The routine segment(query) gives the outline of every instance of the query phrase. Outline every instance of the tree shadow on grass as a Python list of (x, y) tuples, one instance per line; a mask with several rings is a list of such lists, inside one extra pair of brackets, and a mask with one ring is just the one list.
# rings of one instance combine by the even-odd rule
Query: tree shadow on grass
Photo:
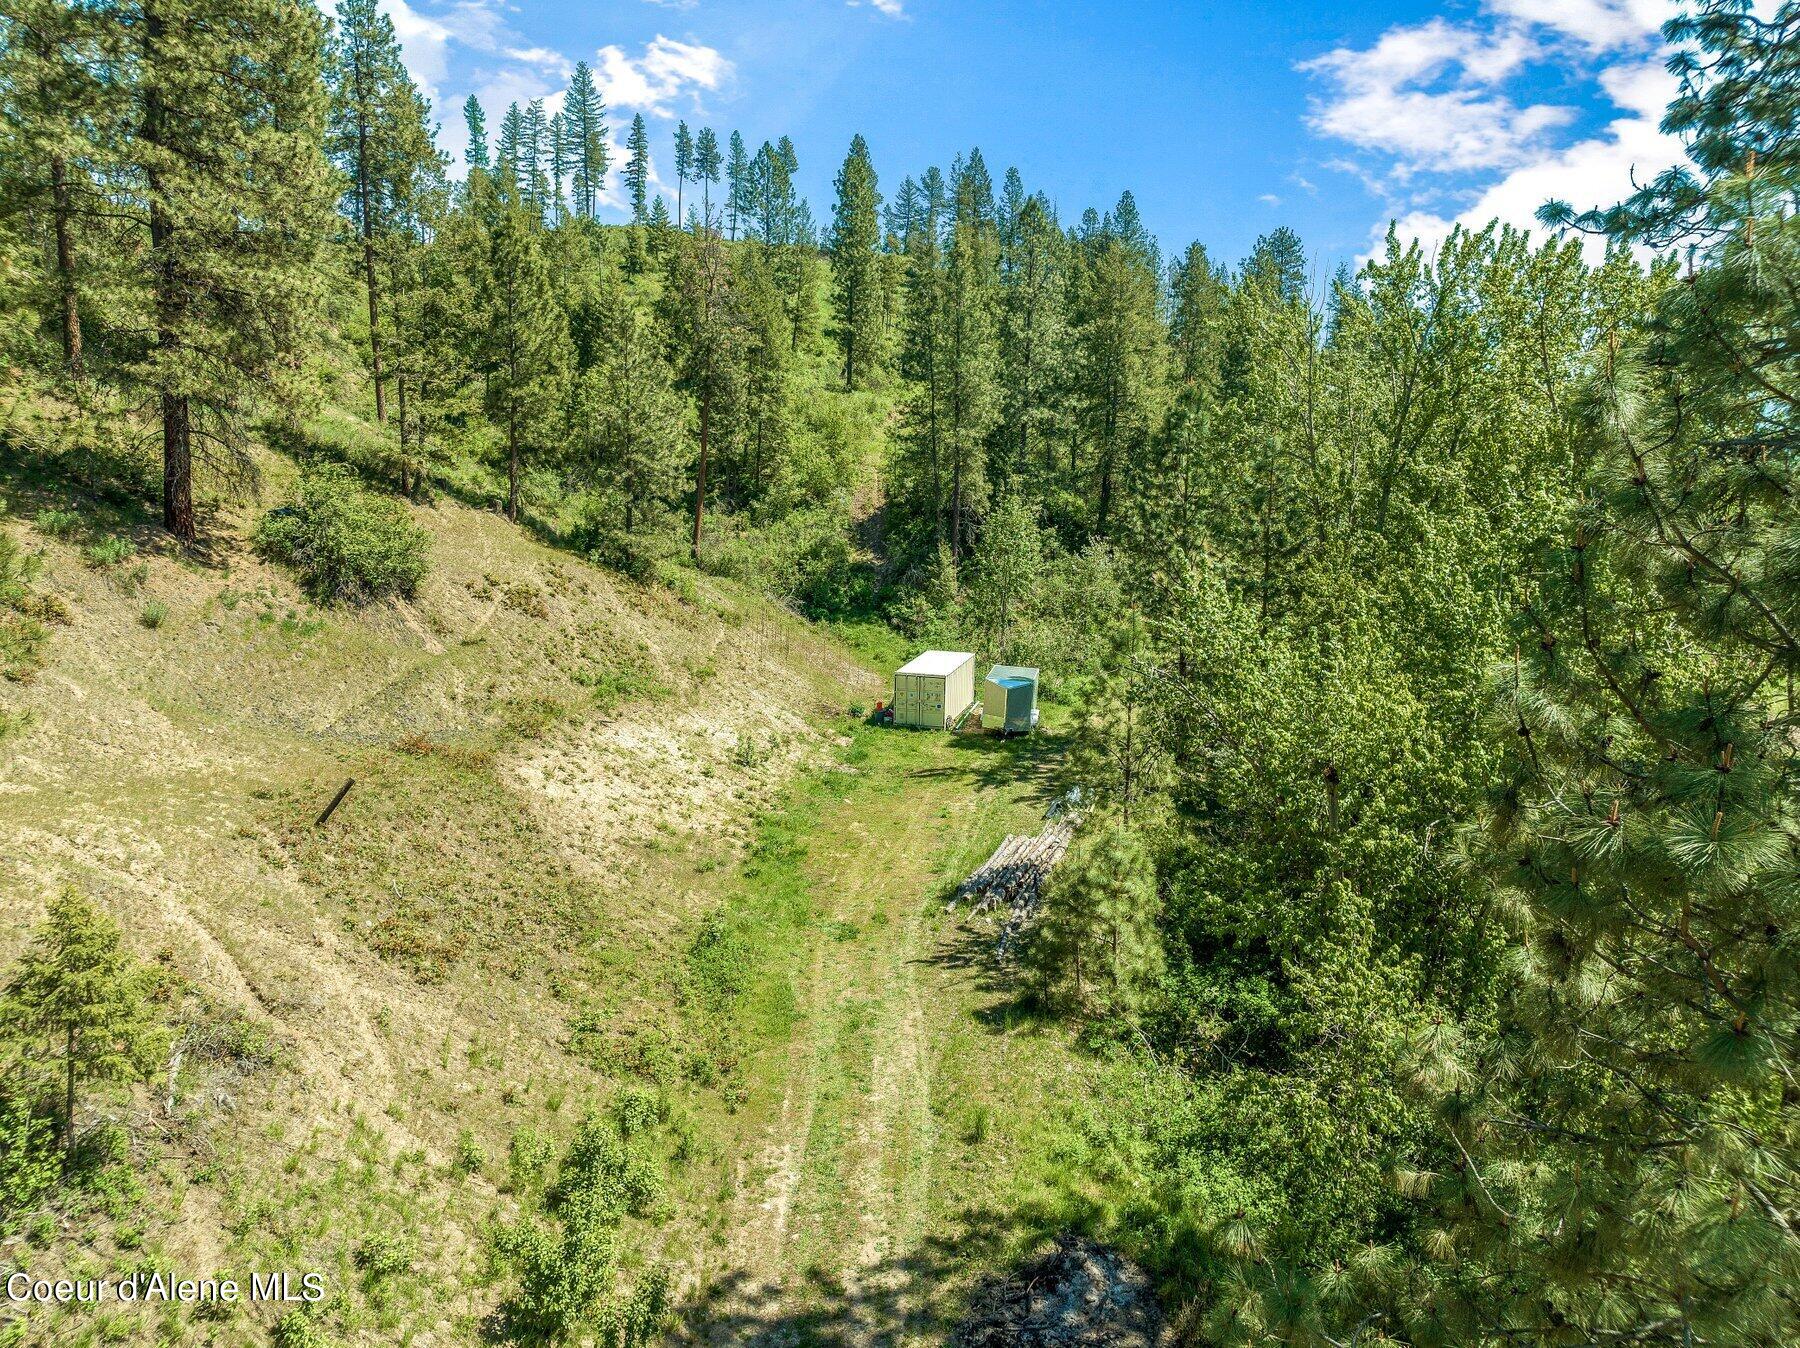
[(783, 1283), (769, 1286), (734, 1271), (705, 1283), (683, 1306), (672, 1339), (681, 1343), (756, 1348), (838, 1348), (852, 1342), (890, 1348), (917, 1342), (949, 1343), (981, 1276), (1003, 1269), (1045, 1248), (1058, 1232), (1083, 1223), (1086, 1216), (1070, 1206), (1083, 1200), (1071, 1199), (1056, 1206), (1030, 1205), (1004, 1210), (985, 1204), (970, 1205), (954, 1218), (947, 1233), (928, 1237), (917, 1246), (844, 1275), (816, 1266), (795, 1273)]
[(39, 529), (86, 551), (126, 539), (133, 553), (178, 555), (185, 562), (211, 569), (225, 565), (217, 527), (219, 512), (214, 502), (195, 501), (199, 541), (184, 546), (162, 527), (161, 470), (158, 454), (130, 442), (89, 437), (60, 424), (45, 430), (16, 425), (0, 428), (0, 494), (13, 518), (35, 520)]

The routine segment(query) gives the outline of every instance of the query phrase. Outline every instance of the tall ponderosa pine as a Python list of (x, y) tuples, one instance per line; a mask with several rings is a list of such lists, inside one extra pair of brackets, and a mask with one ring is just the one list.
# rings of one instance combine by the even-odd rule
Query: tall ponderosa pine
[(342, 208), (354, 230), (367, 303), (370, 366), (376, 421), (386, 421), (381, 325), (381, 256), (400, 220), (406, 215), (420, 179), (439, 165), (428, 108), (406, 71), (392, 22), (373, 0), (340, 0), (327, 68), (331, 99), (327, 151), (347, 183)]
[(619, 508), (625, 533), (641, 530), (676, 494), (686, 456), (686, 410), (651, 319), (616, 279), (606, 279), (597, 302), (596, 363), (582, 375), (572, 450), (579, 475)]
[(986, 441), (998, 417), (998, 246), (991, 181), (978, 149), (955, 176), (951, 234), (943, 280), (944, 416), (948, 539), (952, 554), (960, 560), (966, 549), (972, 520), (980, 511), (986, 495)]
[(123, 105), (108, 71), (117, 65), (117, 31), (98, 7), (55, 0), (17, 0), (0, 19), (0, 84), (7, 92), (0, 114), (0, 194), (28, 237), (42, 246), (20, 259), (36, 278), (34, 257), (46, 259), (45, 303), (32, 296), (33, 308), (54, 311), (65, 371), (79, 378), (84, 370), (83, 309), (109, 254), (117, 251), (104, 238), (111, 212), (103, 188), (120, 143), (130, 128), (122, 123)]
[(731, 134), (725, 168), (727, 192), (726, 210), (728, 237), (735, 241), (740, 230), (744, 228), (752, 210), (752, 161), (741, 133), (734, 130)]
[(677, 179), (677, 191), (675, 211), (675, 219), (678, 226), (682, 220), (683, 187), (693, 175), (694, 165), (694, 148), (692, 135), (686, 122), (682, 120), (678, 122), (674, 135), (674, 161)]
[(711, 127), (703, 127), (696, 137), (693, 162), (694, 178), (702, 187), (702, 223), (705, 228), (714, 228), (710, 203), (710, 187), (720, 181), (723, 162), (716, 134)]
[(1627, 202), (1578, 221), (1622, 241), (1693, 244), (1689, 275), (1669, 287), (1640, 335), (1603, 340), (1591, 393), (1578, 411), (1594, 486), (1526, 609), (1535, 637), (1496, 673), (1498, 734), (1514, 748), (1479, 848), (1517, 945), (1496, 1036), (1428, 1055), (1442, 1132), (1458, 1162), (1438, 1183), (1446, 1245), (1490, 1277), (1452, 1280), (1443, 1313), (1454, 1326), (1502, 1327), (1539, 1342), (1784, 1345), (1800, 1339), (1800, 957), (1800, 828), (1795, 681), (1800, 665), (1795, 328), (1800, 290), (1800, 156), (1789, 133), (1800, 110), (1792, 57), (1800, 47), (1800, 6), (1785, 4), (1772, 23), (1720, 2), (1673, 26), (1689, 81), (1664, 124), (1687, 138), (1694, 169), (1674, 170)]
[(608, 160), (604, 103), (595, 85), (590, 67), (582, 60), (576, 64), (562, 109), (572, 181), (571, 189), (575, 213), (590, 220), (594, 217), (598, 199), (604, 188)]
[(691, 237), (677, 233), (669, 243), (668, 276), (661, 300), (661, 316), (669, 337), (679, 384), (695, 403), (697, 436), (690, 551), (697, 560), (702, 546), (715, 432), (730, 417), (741, 394), (737, 328), (731, 284), (731, 265), (722, 242), (712, 231), (703, 231)]
[(878, 256), (880, 195), (865, 139), (858, 133), (854, 138), (836, 181), (836, 198), (830, 242), (834, 303), (846, 388), (852, 392), (875, 375), (881, 335), (880, 260)]
[(476, 96), (472, 94), (465, 101), (463, 107), (466, 135), (465, 163), (470, 170), (488, 170), (491, 164), (485, 113)]
[(555, 448), (562, 436), (561, 420), (571, 356), (566, 314), (556, 294), (540, 218), (524, 204), (506, 206), (491, 237), (488, 258), (477, 297), (487, 415), (505, 436), (508, 518), (516, 520), (520, 511), (522, 470), (530, 460)]
[(647, 220), (647, 198), (650, 176), (649, 139), (647, 129), (641, 113), (633, 117), (626, 144), (628, 156), (623, 175), (634, 223), (643, 225)]
[(227, 469), (237, 465), (240, 418), (253, 400), (281, 399), (292, 390), (296, 352), (306, 350), (318, 329), (321, 245), (327, 238), (333, 183), (325, 157), (324, 25), (313, 8), (296, 0), (190, 0), (171, 10), (162, 0), (139, 0), (127, 16), (134, 49), (126, 71), (140, 129), (125, 150), (131, 202), (148, 235), (142, 273), (148, 289), (149, 339), (133, 376), (159, 403), (164, 461), (164, 526), (184, 540), (194, 540), (193, 467), (197, 455)]

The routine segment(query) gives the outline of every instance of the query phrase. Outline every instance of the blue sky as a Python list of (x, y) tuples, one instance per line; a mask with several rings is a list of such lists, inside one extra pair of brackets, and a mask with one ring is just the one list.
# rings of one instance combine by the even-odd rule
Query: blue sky
[(1439, 4), (1376, 0), (1334, 6), (1252, 0), (1231, 4), (1080, 0), (385, 0), (413, 72), (437, 103), (443, 147), (461, 155), (461, 100), (476, 92), (495, 126), (509, 101), (557, 95), (577, 58), (592, 64), (620, 130), (637, 111), (650, 123), (660, 178), (672, 180), (670, 137), (677, 118), (743, 133), (751, 145), (790, 134), (801, 159), (800, 182), (821, 221), (829, 215), (832, 177), (854, 132), (868, 138), (883, 190), (978, 143), (996, 175), (1013, 164), (1070, 219), (1133, 190), (1146, 223), (1170, 251), (1198, 238), (1216, 257), (1235, 263), (1259, 234), (1282, 223), (1297, 229), (1324, 270), (1367, 253), (1390, 218), (1429, 242), (1456, 222), (1501, 217), (1524, 225), (1547, 196), (1589, 205), (1612, 200), (1681, 154), (1656, 126), (1672, 89), (1658, 28), (1672, 10), (1666, 0), (1471, 0)]

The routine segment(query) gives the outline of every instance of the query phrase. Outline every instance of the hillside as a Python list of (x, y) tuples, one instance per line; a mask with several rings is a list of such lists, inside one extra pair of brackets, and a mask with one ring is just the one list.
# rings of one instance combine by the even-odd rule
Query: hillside
[[(123, 925), (130, 950), (166, 973), (163, 1013), (178, 1033), (167, 1066), (129, 1099), (131, 1152), (106, 1191), (8, 1242), (8, 1259), (37, 1277), (152, 1265), (173, 1270), (324, 1270), (331, 1292), (317, 1319), (335, 1343), (470, 1343), (506, 1288), (487, 1269), (487, 1224), (520, 1208), (519, 1146), (560, 1147), (586, 1109), (629, 1089), (653, 1091), (667, 1116), (670, 1201), (648, 1242), (674, 1267), (685, 1325), (710, 1341), (739, 1342), (751, 1323), (779, 1339), (797, 1324), (869, 1336), (954, 1310), (959, 1279), (919, 1278), (954, 1223), (1017, 1220), (985, 1205), (1015, 1177), (986, 1171), (1028, 1141), (1047, 1042), (1022, 1045), (992, 1017), (1011, 995), (988, 980), (979, 946), (931, 897), (1043, 809), (1042, 755), (1017, 747), (868, 730), (845, 711), (882, 693), (881, 677), (833, 638), (732, 583), (684, 572), (683, 591), (625, 580), (446, 496), (407, 510), (429, 532), (434, 567), (415, 601), (319, 609), (243, 543), (249, 508), (214, 519), (211, 552), (183, 557), (127, 507), (82, 492), (55, 458), (23, 454), (6, 482), (8, 534), (43, 558), (35, 588), (64, 602), (36, 675), (6, 692), (24, 727), (0, 742), (0, 905), (0, 963), (16, 959), (50, 892), (75, 884)], [(284, 1308), (252, 1305), (218, 1321), (173, 1307), (13, 1318), (24, 1343), (148, 1340), (235, 1343), (263, 1331)], [(718, 1008), (694, 979), (694, 941), (710, 920), (744, 933), (749, 988)], [(406, 1275), (371, 1278), (369, 1251), (395, 1242)], [(265, 497), (281, 499), (294, 466), (264, 452)], [(999, 1121), (991, 1092), (996, 1076), (1022, 1078), (1016, 1108)], [(356, 784), (323, 828), (312, 822), (347, 778)]]

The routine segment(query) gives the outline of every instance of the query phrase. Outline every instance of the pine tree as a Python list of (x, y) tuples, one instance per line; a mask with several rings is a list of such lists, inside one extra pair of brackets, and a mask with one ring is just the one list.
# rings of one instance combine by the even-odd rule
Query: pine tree
[(587, 219), (594, 218), (599, 197), (604, 189), (608, 158), (606, 139), (605, 106), (594, 82), (591, 69), (584, 60), (575, 65), (562, 111), (568, 137), (572, 176), (572, 191), (575, 213)]
[(467, 133), (467, 148), (465, 152), (465, 163), (470, 170), (488, 170), (491, 165), (484, 110), (475, 95), (471, 94), (464, 103), (464, 116)]
[[(333, 185), (324, 156), (323, 24), (311, 6), (295, 0), (194, 0), (173, 13), (162, 0), (138, 0), (128, 29), (134, 42), (129, 76), (139, 132), (127, 149), (133, 211), (145, 225), (149, 243), (141, 261), (152, 317), (147, 351), (132, 373), (160, 406), (164, 463), (164, 526), (186, 542), (196, 538), (192, 472), (196, 454), (226, 470), (239, 466), (239, 417), (252, 391), (281, 401), (294, 393), (295, 351), (305, 349), (318, 327), (320, 245), (326, 237)], [(229, 82), (216, 77), (223, 69), (237, 72)]]
[(154, 977), (122, 949), (119, 927), (78, 892), (69, 888), (51, 899), (46, 915), (7, 988), (2, 1006), (14, 1027), (41, 1040), (41, 1062), (56, 1067), (62, 1080), (62, 1141), (65, 1170), (76, 1147), (78, 1098), (81, 1088), (91, 1083), (123, 1082), (142, 1078), (153, 1067), (159, 1047), (150, 997)]
[(722, 158), (715, 132), (709, 127), (702, 127), (696, 139), (694, 153), (694, 173), (696, 181), (701, 184), (703, 193), (702, 208), (703, 225), (707, 228), (714, 228), (710, 205), (710, 187), (720, 181), (722, 166)]
[(116, 163), (119, 144), (128, 134), (116, 85), (106, 73), (117, 65), (116, 32), (97, 8), (51, 0), (18, 0), (0, 19), (0, 86), (8, 90), (0, 116), (0, 191), (29, 237), (42, 229), (41, 247), (20, 258), (29, 268), (37, 257), (48, 258), (48, 292), (40, 307), (52, 310), (61, 341), (63, 370), (78, 380), (84, 373), (83, 311), (106, 269), (110, 212), (103, 185)]
[(998, 417), (998, 251), (990, 181), (978, 149), (955, 176), (952, 227), (943, 286), (944, 360), (944, 449), (946, 460), (949, 545), (960, 561), (965, 552), (971, 517), (979, 513), (987, 490), (985, 443)]
[(556, 296), (539, 217), (525, 205), (506, 207), (493, 233), (477, 303), (481, 315), (482, 371), (486, 379), (486, 415), (505, 434), (508, 518), (517, 521), (520, 509), (522, 469), (531, 459), (555, 449), (563, 434), (560, 419), (571, 356), (566, 315)]
[(684, 119), (678, 123), (674, 136), (674, 160), (677, 178), (677, 192), (674, 218), (678, 221), (682, 218), (682, 193), (685, 183), (693, 176), (694, 164), (694, 149), (692, 136), (686, 123)]
[(1800, 274), (1800, 231), (1791, 210), (1800, 160), (1786, 134), (1800, 101), (1787, 75), (1800, 42), (1800, 7), (1785, 5), (1772, 25), (1735, 3), (1714, 3), (1670, 27), (1689, 79), (1664, 124), (1687, 137), (1693, 168), (1673, 170), (1620, 206), (1574, 220), (1621, 241), (1692, 245), (1689, 274), (1667, 288), (1641, 333), (1603, 336), (1592, 388), (1579, 414), (1594, 490), (1544, 571), (1526, 613), (1536, 635), (1496, 673), (1496, 734), (1512, 749), (1478, 852), (1516, 943), (1497, 1034), (1457, 1045), (1444, 1035), (1421, 1050), (1453, 1169), (1432, 1185), (1445, 1245), (1486, 1278), (1444, 1279), (1433, 1309), (1454, 1328), (1498, 1326), (1537, 1342), (1786, 1344), (1800, 1336), (1800, 1117), (1793, 1083), (1800, 1010), (1796, 732), (1800, 571), (1794, 566), (1796, 401), (1785, 389)]
[(1152, 440), (1160, 431), (1164, 332), (1161, 325), (1157, 277), (1143, 253), (1117, 234), (1104, 233), (1089, 242), (1086, 263), (1078, 270), (1073, 299), (1077, 411), (1084, 437), (1094, 452), (1094, 531), (1106, 535), (1122, 480), (1133, 478), (1146, 460)]
[(522, 192), (526, 181), (523, 160), (526, 149), (526, 133), (524, 112), (517, 103), (512, 102), (503, 116), (495, 151), (495, 169), (508, 201), (517, 200)]
[(429, 120), (429, 108), (407, 74), (391, 19), (371, 0), (339, 0), (335, 32), (329, 51), (327, 68), (331, 99), (327, 152), (348, 183), (342, 209), (356, 231), (368, 313), (370, 366), (376, 421), (386, 421), (381, 325), (381, 256), (420, 179), (440, 166)]
[(1055, 431), (1064, 421), (1068, 347), (1069, 245), (1047, 200), (1035, 194), (1007, 213), (1011, 224), (1002, 242), (1001, 267), (1000, 371), (1003, 388), (994, 479), (1024, 489), (1027, 483), (1037, 482), (1039, 497), (1048, 496), (1056, 479)]
[(741, 392), (737, 327), (731, 291), (730, 264), (721, 241), (709, 231), (690, 238), (678, 234), (669, 242), (668, 277), (661, 301), (661, 316), (672, 347), (679, 384), (696, 405), (696, 448), (690, 553), (698, 561), (702, 545), (715, 434), (733, 417)]
[(1155, 875), (1149, 851), (1137, 834), (1111, 820), (1090, 822), (1054, 870), (1026, 945), (1025, 960), (1042, 997), (1052, 1004), (1068, 1004), (1081, 1011), (1131, 1012), (1162, 970), (1162, 952), (1155, 928), (1158, 909)]
[(686, 408), (673, 383), (673, 374), (660, 348), (654, 325), (616, 280), (605, 284), (595, 345), (598, 360), (581, 378), (574, 449), (580, 474), (585, 481), (598, 485), (621, 507), (623, 530), (629, 534), (644, 527), (676, 493), (686, 455)]
[(650, 175), (649, 142), (647, 130), (641, 114), (636, 114), (633, 119), (627, 139), (628, 160), (624, 170), (624, 179), (632, 211), (632, 222), (642, 225), (647, 221), (647, 197)]
[(731, 135), (725, 169), (727, 188), (727, 204), (726, 209), (730, 239), (735, 240), (751, 213), (751, 186), (752, 162), (740, 132), (734, 130)]
[(1282, 301), (1296, 302), (1304, 299), (1306, 284), (1306, 259), (1304, 247), (1298, 236), (1286, 226), (1280, 226), (1268, 234), (1258, 237), (1243, 267), (1245, 280), (1267, 282)]
[(859, 134), (854, 137), (836, 181), (837, 195), (830, 244), (834, 286), (833, 295), (846, 389), (853, 392), (859, 387), (859, 375), (865, 380), (875, 377), (880, 335), (880, 262), (878, 257), (880, 197), (875, 173), (864, 138)]
[[(767, 250), (751, 247), (740, 250), (734, 260), (733, 292), (737, 358), (742, 370), (742, 408), (738, 418), (743, 459), (738, 499), (741, 504), (759, 503), (790, 457), (794, 418), (791, 334), (786, 307)], [(783, 500), (776, 508), (792, 508), (799, 503)]]
[(553, 144), (550, 126), (542, 99), (533, 99), (525, 108), (520, 129), (517, 157), (519, 189), (525, 200), (541, 221), (546, 214), (551, 202), (550, 171), (553, 159)]

